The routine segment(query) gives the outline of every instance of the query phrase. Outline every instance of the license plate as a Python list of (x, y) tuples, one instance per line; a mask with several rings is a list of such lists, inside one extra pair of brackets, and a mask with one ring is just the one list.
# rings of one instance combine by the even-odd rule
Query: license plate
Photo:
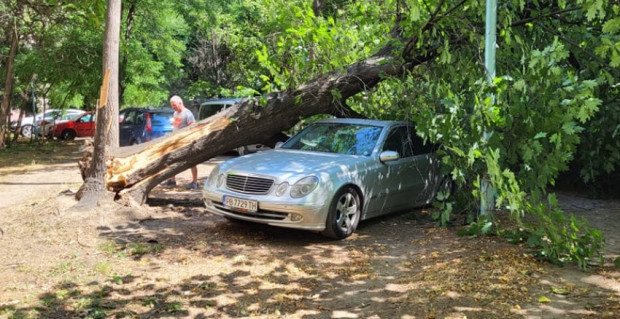
[(233, 197), (228, 196), (224, 196), (224, 205), (228, 208), (246, 212), (250, 212), (255, 213), (258, 209), (258, 201), (244, 199)]

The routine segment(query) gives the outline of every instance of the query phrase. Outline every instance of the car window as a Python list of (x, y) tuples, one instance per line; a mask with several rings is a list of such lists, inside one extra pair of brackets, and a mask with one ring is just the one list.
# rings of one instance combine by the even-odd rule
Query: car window
[(395, 151), (399, 153), (399, 157), (403, 158), (408, 157), (413, 156), (411, 143), (409, 143), (409, 138), (408, 134), (407, 127), (403, 126), (399, 126), (401, 127), (392, 128), (383, 146), (382, 151)]
[(433, 147), (432, 143), (425, 143), (423, 139), (417, 135), (413, 127), (409, 126), (401, 126), (392, 129), (388, 135), (388, 136), (381, 151), (394, 151), (398, 152), (400, 157), (408, 157), (416, 155), (426, 154), (431, 152)]
[(408, 127), (408, 131), (407, 135), (409, 139), (408, 143), (412, 149), (413, 155), (417, 155), (426, 154), (432, 152), (433, 146), (430, 142), (425, 142), (421, 137), (417, 135), (415, 131), (412, 127)]
[(122, 123), (125, 125), (132, 125), (136, 124), (136, 111), (128, 111), (124, 113), (124, 116), (122, 116)]
[(139, 125), (140, 124), (144, 124), (145, 122), (145, 113), (141, 112), (133, 112), (134, 114), (134, 123)]
[(381, 127), (368, 125), (356, 124), (328, 123), (320, 123), (309, 126), (286, 142), (281, 148), (286, 149), (293, 149), (326, 152), (344, 154), (369, 156), (374, 148), (382, 129)]
[(230, 105), (222, 104), (204, 104), (200, 106), (199, 113), (199, 117), (197, 117), (201, 120), (211, 116), (227, 108)]
[(57, 120), (74, 120), (78, 118), (82, 114), (67, 114), (62, 116)]
[(90, 122), (95, 120), (95, 114), (88, 114), (81, 117), (80, 121), (83, 122)]

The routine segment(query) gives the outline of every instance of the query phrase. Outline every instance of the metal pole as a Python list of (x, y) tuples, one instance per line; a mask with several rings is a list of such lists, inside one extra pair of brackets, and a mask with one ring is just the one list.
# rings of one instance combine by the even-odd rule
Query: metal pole
[[(487, 78), (489, 82), (492, 82), (495, 76), (496, 44), (497, 5), (497, 0), (486, 0), (485, 36), (485, 66)], [(488, 176), (484, 176), (481, 181), (480, 215), (486, 215), (488, 211), (494, 207), (495, 190), (493, 186), (488, 180)], [(490, 133), (485, 130), (484, 134), (486, 139)], [(494, 96), (491, 96), (493, 102), (494, 104)]]

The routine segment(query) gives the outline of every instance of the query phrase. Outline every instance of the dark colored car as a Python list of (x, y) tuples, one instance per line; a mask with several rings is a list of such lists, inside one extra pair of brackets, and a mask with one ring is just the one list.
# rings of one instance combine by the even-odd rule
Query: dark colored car
[(153, 108), (148, 107), (144, 108), (129, 108), (121, 110), (119, 117), (119, 142), (120, 146), (124, 146), (144, 143), (159, 137), (165, 136), (173, 131), (172, 119), (173, 119), (174, 110), (170, 108)]
[(208, 100), (200, 104), (197, 116), (197, 120), (201, 120), (211, 116), (241, 101), (241, 98), (223, 98), (219, 99), (214, 99)]
[(96, 122), (96, 114), (92, 112), (87, 112), (75, 119), (71, 120), (64, 121), (56, 123), (53, 128), (53, 137), (64, 140), (72, 140), (78, 137), (90, 137), (94, 136), (95, 132)]

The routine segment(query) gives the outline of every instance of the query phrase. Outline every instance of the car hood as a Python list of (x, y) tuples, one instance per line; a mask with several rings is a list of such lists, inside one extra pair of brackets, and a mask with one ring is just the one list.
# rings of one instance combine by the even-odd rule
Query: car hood
[(358, 165), (371, 160), (370, 156), (361, 156), (330, 153), (301, 151), (295, 150), (276, 149), (263, 151), (232, 159), (219, 165), (220, 172), (226, 172), (236, 171), (256, 174), (273, 176), (281, 180), (296, 176), (300, 176), (333, 170), (338, 170), (345, 172)]

